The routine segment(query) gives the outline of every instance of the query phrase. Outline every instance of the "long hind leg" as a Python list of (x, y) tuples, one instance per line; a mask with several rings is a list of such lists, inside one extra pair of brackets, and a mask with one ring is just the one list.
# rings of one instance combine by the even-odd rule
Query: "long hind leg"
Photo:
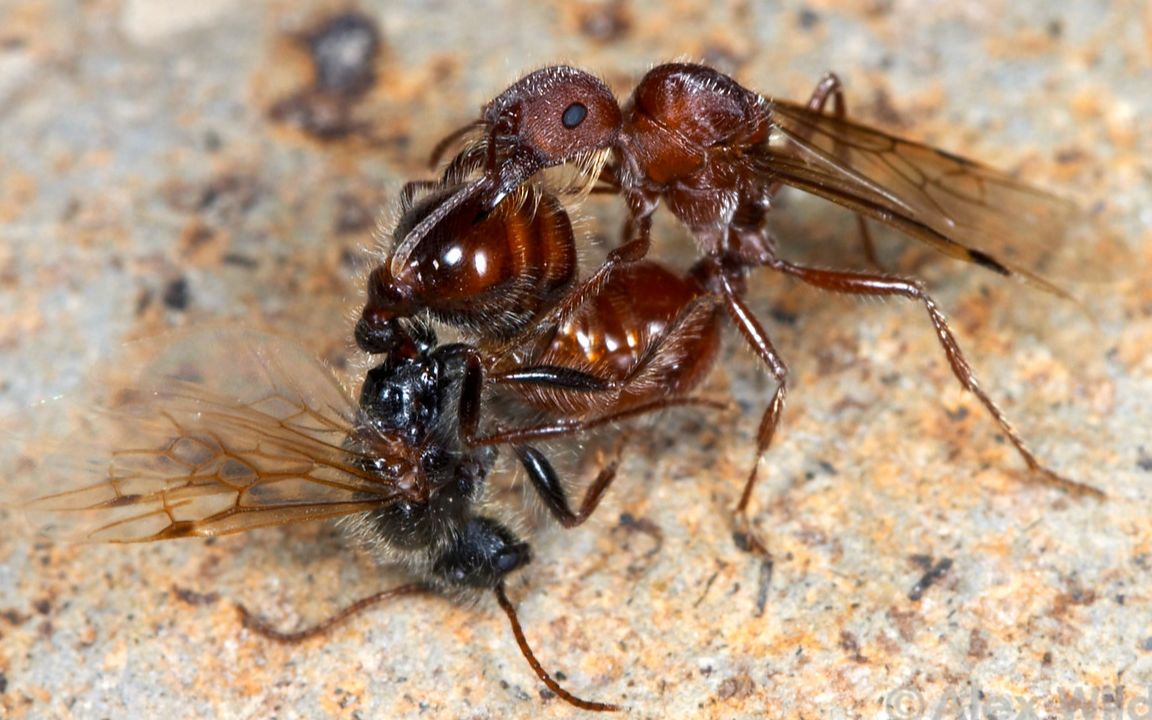
[[(839, 121), (847, 118), (847, 106), (842, 81), (834, 72), (827, 72), (818, 83), (808, 101), (807, 108), (823, 114), (831, 100), (832, 107), (831, 116)], [(882, 270), (866, 218), (861, 215), (855, 214), (858, 230), (865, 257), (872, 266)], [(845, 147), (834, 138), (832, 152), (838, 159), (845, 161)], [(803, 128), (797, 133), (802, 140), (810, 140), (812, 131), (808, 128)], [(783, 184), (776, 182), (769, 187), (769, 195), (775, 195)]]
[(1104, 493), (1096, 488), (1064, 477), (1044, 465), (1033, 453), (1000, 409), (979, 385), (973, 371), (940, 310), (919, 281), (890, 275), (809, 268), (774, 258), (767, 264), (772, 268), (797, 278), (809, 285), (834, 292), (868, 296), (897, 296), (920, 302), (926, 310), (954, 375), (963, 387), (977, 397), (1038, 479), (1074, 494), (1103, 497)]
[(741, 548), (766, 557), (771, 556), (766, 547), (757, 537), (753, 531), (748, 509), (757, 480), (760, 461), (771, 445), (775, 435), (786, 400), (788, 368), (776, 350), (761, 324), (726, 278), (721, 276), (719, 280), (721, 297), (727, 313), (748, 345), (777, 382), (777, 386), (763, 414), (758, 428), (755, 458), (735, 510), (736, 531), (734, 536), (737, 543)]

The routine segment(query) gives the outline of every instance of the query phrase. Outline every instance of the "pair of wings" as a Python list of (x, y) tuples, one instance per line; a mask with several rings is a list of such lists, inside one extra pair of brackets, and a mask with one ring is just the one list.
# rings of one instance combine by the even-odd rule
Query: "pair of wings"
[(1060, 244), (1078, 229), (1087, 226), (1087, 219), (1074, 203), (1038, 189), (1010, 175), (932, 147), (896, 137), (852, 121), (797, 104), (774, 100), (769, 101), (772, 127), (768, 143), (759, 149), (752, 162), (766, 177), (823, 198), (892, 227), (946, 255), (985, 267), (1002, 275), (1015, 277), (1052, 293), (1067, 297), (1063, 290), (1042, 277), (1036, 269), (1049, 265), (1048, 271), (1061, 276), (1080, 276), (1079, 268), (1059, 267)]
[[(27, 427), (38, 424), (44, 414), (57, 416), (21, 443), (20, 458), (8, 472), (7, 491), (25, 486), (40, 497), (15, 499), (42, 533), (74, 540), (125, 542), (230, 534), (255, 528), (336, 517), (370, 510), (398, 500), (397, 480), (365, 471), (343, 443), (359, 421), (359, 409), (330, 371), (309, 353), (289, 341), (251, 330), (217, 329), (140, 344), (130, 349), (142, 371), (122, 371), (97, 378), (103, 400), (61, 398), (16, 419)], [(381, 438), (377, 446), (399, 455), (411, 450), (398, 441)]]

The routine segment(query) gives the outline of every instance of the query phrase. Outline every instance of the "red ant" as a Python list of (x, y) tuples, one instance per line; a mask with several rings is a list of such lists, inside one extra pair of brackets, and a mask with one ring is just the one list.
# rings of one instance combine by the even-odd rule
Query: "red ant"
[(649, 252), (652, 214), (662, 200), (691, 232), (706, 260), (714, 265), (710, 288), (778, 384), (759, 425), (756, 459), (736, 509), (744, 515), (755, 483), (759, 460), (772, 442), (787, 393), (787, 368), (765, 331), (740, 298), (743, 289), (732, 282), (750, 268), (769, 267), (822, 290), (864, 296), (903, 297), (923, 304), (957, 381), (977, 397), (1029, 467), (1041, 479), (1073, 493), (1103, 496), (1097, 489), (1065, 478), (1042, 464), (979, 384), (944, 316), (919, 280), (885, 273), (820, 269), (781, 259), (764, 223), (777, 191), (786, 184), (839, 204), (857, 213), (868, 257), (875, 259), (864, 218), (876, 219), (950, 256), (1029, 283), (1066, 299), (1070, 295), (1032, 272), (978, 248), (992, 238), (1008, 247), (1027, 243), (1028, 236), (1058, 233), (1074, 209), (1067, 203), (974, 162), (848, 121), (841, 83), (832, 73), (820, 82), (806, 106), (766, 98), (701, 64), (662, 64), (647, 73), (622, 108), (604, 82), (578, 69), (560, 65), (536, 71), (516, 82), (485, 107), (480, 119), (443, 139), (433, 157), (472, 130), (482, 130), (481, 140), (466, 147), (448, 165), (444, 177), (477, 174), (412, 228), (391, 258), (393, 272), (404, 266), (425, 237), (457, 206), (473, 203), (482, 210), (493, 208), (542, 169), (571, 162), (583, 167), (597, 191), (621, 194), (630, 212), (629, 233), (596, 272), (568, 293), (552, 317), (564, 317), (586, 302), (620, 266), (639, 261)]

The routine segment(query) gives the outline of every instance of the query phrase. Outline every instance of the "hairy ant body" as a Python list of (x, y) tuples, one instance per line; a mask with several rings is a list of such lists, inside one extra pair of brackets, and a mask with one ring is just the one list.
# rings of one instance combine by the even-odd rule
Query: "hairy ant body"
[[(822, 290), (853, 295), (907, 298), (924, 306), (956, 379), (978, 398), (1037, 478), (1077, 494), (1102, 495), (1098, 490), (1063, 477), (1041, 463), (979, 384), (944, 316), (919, 280), (885, 273), (832, 270), (796, 264), (781, 258), (764, 222), (777, 192), (786, 184), (842, 205), (857, 214), (867, 253), (874, 258), (864, 217), (883, 222), (945, 254), (1024, 281), (1067, 299), (1067, 293), (1031, 271), (980, 247), (995, 240), (1009, 253), (1032, 237), (1056, 235), (1076, 210), (1069, 204), (989, 168), (933, 148), (897, 138), (848, 120), (840, 81), (830, 73), (820, 82), (806, 106), (765, 98), (707, 66), (675, 63), (657, 66), (646, 74), (622, 107), (604, 83), (588, 73), (566, 66), (543, 68), (517, 81), (485, 107), (479, 120), (444, 138), (433, 157), (470, 131), (480, 130), (480, 140), (464, 148), (448, 165), (444, 176), (473, 176), (440, 203), (446, 214), (461, 203), (491, 209), (547, 167), (573, 162), (586, 170), (598, 190), (622, 195), (631, 215), (624, 243), (610, 252), (604, 264), (569, 292), (554, 315), (564, 317), (587, 302), (620, 267), (639, 261), (649, 253), (652, 215), (662, 201), (693, 235), (709, 270), (710, 289), (778, 384), (759, 425), (756, 456), (737, 509), (743, 515), (754, 488), (759, 461), (774, 437), (787, 392), (787, 368), (760, 324), (741, 299), (742, 289), (734, 280), (753, 268), (768, 267)], [(390, 259), (394, 270), (404, 265), (444, 216), (432, 212), (415, 225)]]

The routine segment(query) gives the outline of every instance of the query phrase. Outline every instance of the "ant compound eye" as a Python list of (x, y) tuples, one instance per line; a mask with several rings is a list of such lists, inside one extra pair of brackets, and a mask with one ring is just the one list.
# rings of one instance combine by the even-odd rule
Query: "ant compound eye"
[(573, 129), (579, 126), (583, 122), (587, 115), (587, 110), (586, 106), (580, 103), (573, 103), (566, 108), (563, 113), (561, 119), (563, 126), (568, 129)]

